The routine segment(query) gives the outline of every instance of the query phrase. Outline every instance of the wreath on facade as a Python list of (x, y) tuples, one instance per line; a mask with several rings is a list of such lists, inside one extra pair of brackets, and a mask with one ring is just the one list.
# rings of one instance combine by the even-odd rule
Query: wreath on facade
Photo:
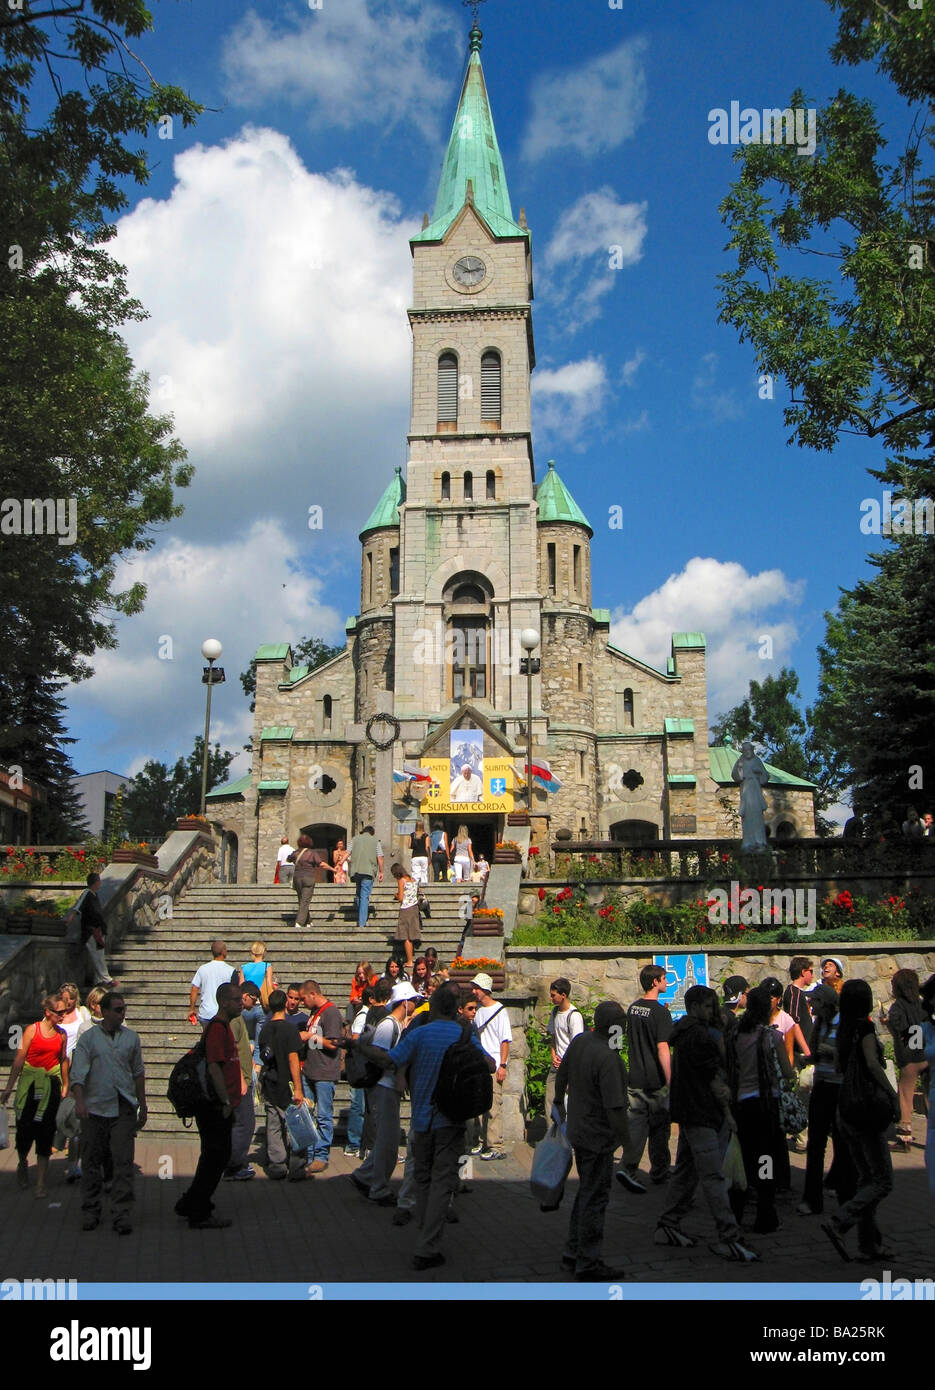
[[(399, 738), (401, 730), (400, 722), (392, 713), (378, 712), (369, 718), (366, 725), (366, 736), (369, 743), (380, 751), (388, 748)], [(378, 722), (388, 725), (391, 730), (388, 736), (380, 737), (374, 734), (373, 729)]]

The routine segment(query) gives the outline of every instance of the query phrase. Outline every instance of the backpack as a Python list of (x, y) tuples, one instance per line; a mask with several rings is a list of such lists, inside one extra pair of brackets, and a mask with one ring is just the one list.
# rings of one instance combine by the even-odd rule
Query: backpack
[(169, 1078), (166, 1095), (180, 1119), (191, 1121), (199, 1109), (211, 1102), (208, 1086), (204, 1035), (192, 1048), (186, 1052), (173, 1067)]
[[(374, 1087), (386, 1072), (373, 1061), (368, 1061), (355, 1050), (349, 1049), (345, 1059), (345, 1078), (351, 1087), (368, 1090)], [(362, 1032), (358, 1041), (367, 1044), (373, 1044), (376, 1026), (366, 1026)], [(396, 1035), (393, 1046), (398, 1042), (401, 1030), (396, 1023)]]
[(493, 1083), (485, 1052), (473, 1041), (470, 1028), (465, 1028), (460, 1039), (453, 1043), (445, 1052), (431, 1101), (444, 1116), (454, 1123), (462, 1123), (489, 1110), (493, 1099)]

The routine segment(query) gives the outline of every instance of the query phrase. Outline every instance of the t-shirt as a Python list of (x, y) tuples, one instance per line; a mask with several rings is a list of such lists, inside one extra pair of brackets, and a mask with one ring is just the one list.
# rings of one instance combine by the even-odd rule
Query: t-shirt
[(266, 973), (269, 967), (265, 961), (251, 961), (242, 965), (241, 970), (245, 982), (253, 983), (257, 988), (261, 990), (266, 977)]
[(292, 846), (288, 844), (281, 845), (277, 855), (277, 862), (281, 865), (287, 861), (290, 855), (295, 852)]
[(367, 1024), (367, 1018), (369, 1011), (369, 1005), (360, 1009), (355, 1015), (351, 1027), (351, 1031), (354, 1035), (359, 1036)]
[(659, 1060), (657, 1049), (659, 1043), (668, 1043), (673, 1029), (673, 1021), (668, 1009), (657, 1001), (639, 998), (630, 1005), (627, 1015), (627, 1028), (629, 1087), (640, 1090), (656, 1090), (666, 1086), (666, 1078)]
[[(234, 1037), (228, 1024), (215, 1019), (208, 1026), (205, 1031), (205, 1054), (207, 1063), (220, 1063), (230, 1104), (235, 1107), (239, 1105), (242, 1095), (242, 1077), (240, 1061)], [(211, 1085), (210, 1093), (213, 1099), (217, 1094)]]
[[(778, 1060), (780, 1073), (787, 1078), (793, 1074), (781, 1036), (776, 1030), (761, 1024), (752, 1031), (736, 1032), (734, 1042), (737, 1061), (737, 1099), (742, 1100), (760, 1096), (760, 1080), (758, 1054), (759, 1040), (763, 1033), (768, 1041), (763, 1046), (771, 1046)], [(775, 1067), (767, 1062), (771, 1094), (778, 1097), (778, 1086)]]
[(339, 1041), (343, 1035), (343, 1026), (341, 1016), (337, 1007), (329, 1002), (319, 1011), (312, 1015), (309, 1021), (314, 1036), (309, 1041), (307, 1054), (304, 1065), (305, 1074), (310, 1081), (322, 1081), (335, 1082), (339, 1080), (342, 1062), (342, 1055), (340, 1051), (330, 1052), (319, 1046), (314, 1046), (315, 1036), (335, 1042)]
[(297, 1030), (286, 1019), (268, 1021), (260, 1030), (258, 1041), (258, 1054), (261, 1059), (264, 1047), (271, 1049), (273, 1056), (271, 1067), (272, 1074), (268, 1073), (263, 1084), (264, 1099), (281, 1109), (285, 1109), (292, 1102), (293, 1090), (289, 1060), (291, 1054), (299, 1055), (300, 1045)]
[(80, 903), (81, 935), (82, 943), (86, 943), (96, 928), (106, 937), (106, 922), (96, 893), (87, 889)]
[(285, 1012), (283, 1021), (291, 1023), (300, 1031), (307, 1031), (309, 1020), (309, 1016), (305, 1011), (298, 1010), (294, 1013)]
[(572, 1146), (595, 1152), (605, 1152), (616, 1147), (620, 1141), (610, 1126), (606, 1112), (611, 1109), (626, 1109), (627, 1074), (619, 1051), (609, 1047), (607, 1036), (582, 1031), (570, 1044), (559, 1069), (557, 1084), (565, 1088), (568, 1115), (566, 1133)]
[(783, 1008), (801, 1028), (806, 1044), (811, 1048), (814, 1023), (808, 1000), (808, 992), (796, 985), (790, 984), (785, 990), (782, 1001)]
[(229, 1025), (237, 1048), (241, 1071), (245, 1082), (249, 1085), (252, 1080), (252, 1053), (247, 1025), (244, 1019), (240, 1016), (232, 1019)]
[[(395, 1047), (401, 1035), (401, 1028), (398, 1022), (391, 1017), (386, 1017), (377, 1024), (372, 1041), (373, 1045), (381, 1047), (388, 1051)], [(403, 1072), (386, 1071), (381, 1077), (377, 1085), (391, 1090), (400, 1089), (403, 1083)]]
[(789, 1032), (794, 1028), (795, 1022), (791, 1015), (781, 1008), (779, 1012), (771, 1022), (771, 1027), (781, 1035), (784, 1039)]
[(425, 1133), (434, 1129), (451, 1126), (452, 1122), (433, 1103), (432, 1099), (445, 1053), (462, 1035), (462, 1025), (452, 1020), (438, 1019), (413, 1030), (411, 1025), (389, 1055), (397, 1067), (409, 1066), (408, 1080), (411, 1098), (411, 1129), (417, 1133)]
[(563, 1012), (557, 1008), (553, 1008), (549, 1021), (547, 1029), (548, 1034), (553, 1038), (553, 1046), (561, 1061), (572, 1039), (584, 1031), (584, 1020), (579, 1010), (572, 1006)]
[(475, 1015), (475, 1028), (483, 1048), (499, 1067), (500, 1063), (502, 1042), (512, 1042), (512, 1033), (507, 1009), (495, 1001), (491, 1005), (478, 1008)]
[(411, 878), (408, 877), (401, 880), (403, 887), (403, 894), (400, 904), (400, 909), (405, 910), (417, 905), (418, 901), (418, 884)]
[(197, 1016), (200, 1022), (204, 1023), (215, 1017), (218, 1007), (216, 997), (216, 991), (221, 984), (231, 983), (235, 971), (226, 960), (213, 960), (199, 967), (191, 982), (192, 986), (196, 987), (201, 991), (197, 1007)]

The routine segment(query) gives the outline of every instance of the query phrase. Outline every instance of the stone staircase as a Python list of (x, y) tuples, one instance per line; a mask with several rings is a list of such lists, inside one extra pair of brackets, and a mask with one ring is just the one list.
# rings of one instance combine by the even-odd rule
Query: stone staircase
[[(292, 888), (269, 885), (223, 885), (192, 888), (176, 903), (172, 918), (130, 935), (108, 957), (128, 1004), (127, 1024), (140, 1033), (147, 1076), (148, 1136), (177, 1139), (198, 1133), (181, 1125), (165, 1095), (170, 1068), (200, 1034), (188, 1021), (190, 982), (199, 965), (210, 959), (210, 942), (218, 936), (226, 942), (232, 969), (250, 959), (250, 943), (262, 939), (277, 982), (283, 987), (312, 977), (344, 1014), (357, 961), (368, 958), (380, 975), (392, 950), (392, 934), (398, 915), (395, 884), (374, 885), (368, 927), (359, 929), (353, 911), (353, 886), (317, 885), (312, 900), (309, 927), (301, 931), (294, 928), (296, 897)], [(463, 928), (457, 909), (462, 891), (456, 885), (430, 884), (423, 890), (431, 906), (432, 917), (424, 921), (423, 946), (433, 945), (445, 965), (456, 955)], [(335, 1100), (336, 1126), (343, 1142), (350, 1090), (343, 1081), (338, 1084)]]

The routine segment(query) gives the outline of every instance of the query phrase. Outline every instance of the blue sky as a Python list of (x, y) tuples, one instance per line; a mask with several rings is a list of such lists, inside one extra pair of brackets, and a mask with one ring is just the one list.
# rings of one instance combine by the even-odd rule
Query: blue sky
[[(136, 772), (148, 756), (168, 760), (188, 751), (203, 719), (199, 645), (206, 635), (221, 638), (229, 684), (215, 691), (213, 732), (232, 748), (244, 742), (251, 720), (236, 677), (259, 643), (314, 635), (342, 643), (345, 616), (358, 612), (360, 528), (405, 452), (409, 391), (410, 236), (431, 208), (466, 58), (470, 13), (454, 0), (322, 0), (321, 7), (267, 0), (155, 0), (156, 31), (135, 46), (160, 79), (183, 86), (208, 108), (195, 127), (148, 141), (154, 174), (120, 222), (114, 249), (151, 318), (126, 330), (136, 362), (150, 373), (154, 407), (172, 412), (197, 474), (181, 497), (186, 512), (123, 571), (150, 587), (144, 613), (120, 623), (120, 649), (97, 656), (95, 677), (69, 693), (75, 769)], [(609, 6), (596, 0), (492, 0), (481, 7), (484, 69), (515, 215), (524, 206), (532, 235), (535, 288), (534, 445), (538, 477), (551, 457), (592, 525), (593, 604), (612, 610), (614, 642), (655, 665), (664, 664), (671, 630), (701, 628), (708, 633), (710, 717), (746, 694), (748, 682), (791, 663), (813, 696), (824, 612), (864, 571), (869, 539), (859, 531), (860, 500), (876, 492), (864, 469), (883, 463), (879, 445), (851, 438), (828, 455), (787, 446), (781, 382), (772, 401), (759, 400), (754, 357), (717, 318), (717, 275), (733, 267), (717, 208), (735, 175), (731, 148), (708, 142), (709, 109), (784, 106), (798, 86), (819, 106), (841, 86), (873, 98), (897, 149), (910, 117), (872, 68), (835, 68), (828, 57), (834, 17), (822, 0), (776, 8), (730, 2)], [(307, 530), (309, 505), (324, 507), (323, 530)], [(773, 661), (758, 657), (763, 634), (773, 636)], [(608, 528), (609, 508), (620, 505), (624, 528)], [(612, 245), (622, 246), (622, 267), (608, 269)]]

